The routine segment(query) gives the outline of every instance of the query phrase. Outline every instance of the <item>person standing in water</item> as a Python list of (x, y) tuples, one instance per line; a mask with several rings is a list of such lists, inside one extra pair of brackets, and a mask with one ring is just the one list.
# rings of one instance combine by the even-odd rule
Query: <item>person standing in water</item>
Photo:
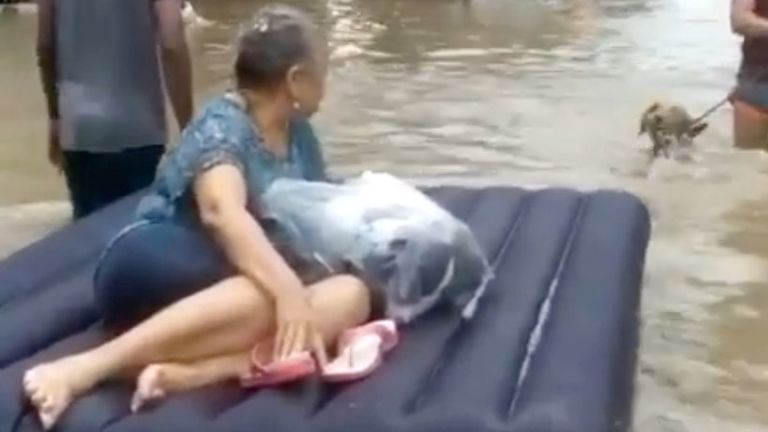
[(150, 185), (165, 148), (166, 127), (162, 81), (164, 84), (181, 130), (192, 117), (193, 107), (190, 59), (185, 37), (182, 13), (182, 0), (72, 0), (68, 1), (38, 0), (39, 12), (37, 54), (49, 117), (49, 159), (65, 176), (75, 219), (85, 216), (116, 200)]
[(744, 38), (742, 46), (742, 59), (738, 74), (737, 85), (732, 95), (732, 100), (734, 108), (734, 139), (736, 147), (743, 149), (761, 149), (768, 150), (768, 0), (732, 0), (731, 7), (731, 22), (732, 30)]

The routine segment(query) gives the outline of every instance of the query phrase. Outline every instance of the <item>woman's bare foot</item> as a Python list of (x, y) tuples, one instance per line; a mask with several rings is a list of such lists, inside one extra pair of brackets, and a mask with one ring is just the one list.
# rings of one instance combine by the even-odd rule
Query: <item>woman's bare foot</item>
[(183, 368), (183, 366), (169, 363), (153, 364), (144, 368), (137, 378), (136, 383), (136, 388), (132, 397), (130, 409), (135, 413), (148, 403), (165, 397), (171, 390), (174, 375), (178, 375), (174, 369), (178, 367)]
[(82, 356), (71, 356), (52, 362), (39, 365), (26, 371), (23, 380), (23, 387), (25, 395), (35, 407), (43, 427), (47, 430), (53, 427), (63, 413), (75, 399), (93, 387), (99, 380), (94, 363)]
[(238, 378), (249, 366), (247, 354), (237, 354), (239, 355), (224, 356), (187, 364), (177, 363), (158, 363), (147, 366), (138, 376), (136, 387), (131, 403), (131, 409), (134, 413), (150, 402), (161, 399), (171, 394), (193, 389), (215, 383)]

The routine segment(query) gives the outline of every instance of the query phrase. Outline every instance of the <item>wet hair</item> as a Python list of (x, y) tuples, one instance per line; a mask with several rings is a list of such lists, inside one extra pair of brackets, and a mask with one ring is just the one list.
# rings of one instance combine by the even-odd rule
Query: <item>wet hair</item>
[(256, 14), (249, 25), (239, 38), (237, 57), (235, 63), (235, 80), (238, 88), (261, 88), (273, 85), (281, 80), (292, 66), (305, 61), (311, 61), (314, 54), (312, 39), (317, 36), (317, 29), (308, 16), (302, 12), (289, 6), (276, 4), (263, 7)]

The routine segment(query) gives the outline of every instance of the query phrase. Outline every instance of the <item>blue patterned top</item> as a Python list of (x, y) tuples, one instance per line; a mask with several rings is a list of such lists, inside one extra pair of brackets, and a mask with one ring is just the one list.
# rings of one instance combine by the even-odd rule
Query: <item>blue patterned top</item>
[(247, 184), (249, 196), (249, 208), (257, 213), (261, 195), (272, 182), (280, 177), (316, 181), (326, 180), (325, 164), (319, 143), (309, 122), (302, 118), (292, 119), (289, 128), (290, 141), (288, 155), (282, 159), (265, 149), (260, 133), (245, 110), (245, 103), (238, 93), (231, 92), (210, 102), (194, 120), (183, 131), (180, 142), (166, 157), (159, 167), (156, 179), (148, 194), (139, 204), (138, 213), (139, 220), (158, 221), (180, 218), (197, 218), (190, 192), (191, 186), (197, 176), (218, 164), (226, 163), (235, 166), (242, 172)]

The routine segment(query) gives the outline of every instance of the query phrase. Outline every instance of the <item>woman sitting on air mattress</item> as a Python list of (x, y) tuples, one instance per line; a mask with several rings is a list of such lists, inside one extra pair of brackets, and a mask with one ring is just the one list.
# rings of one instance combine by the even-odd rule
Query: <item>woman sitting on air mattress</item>
[[(260, 10), (251, 28), (241, 38), (235, 68), (237, 89), (211, 102), (183, 133), (180, 143), (163, 162), (153, 187), (139, 205), (139, 221), (122, 231), (107, 247), (96, 268), (94, 283), (96, 303), (107, 329), (122, 332), (119, 337), (92, 350), (31, 368), (24, 376), (24, 390), (46, 428), (50, 428), (75, 398), (109, 378), (138, 373), (131, 410), (168, 394), (226, 380), (238, 380), (246, 387), (274, 385), (315, 375), (330, 383), (364, 378), (379, 365), (385, 352), (395, 347), (398, 337), (395, 322), (408, 323), (439, 305), (451, 305), (468, 319), (491, 277), (491, 270), (469, 228), (409, 184), (383, 173), (369, 173), (337, 183), (328, 181), (320, 146), (306, 118), (317, 110), (323, 94), (328, 54), (325, 42), (305, 15), (287, 7), (272, 6)], [(332, 358), (328, 361), (326, 349), (333, 345)]]
[[(169, 393), (228, 379), (239, 379), (251, 386), (279, 383), (315, 372), (316, 364), (326, 365), (326, 347), (339, 341), (341, 349), (361, 338), (377, 336), (383, 346), (392, 346), (396, 335), (386, 319), (361, 326), (380, 313), (379, 302), (361, 279), (350, 274), (336, 275), (318, 280), (293, 266), (270, 240), (269, 227), (257, 222), (260, 194), (278, 178), (325, 180), (325, 166), (319, 145), (307, 118), (316, 111), (323, 96), (328, 56), (325, 41), (308, 18), (288, 7), (272, 6), (260, 10), (251, 28), (241, 37), (235, 67), (236, 89), (210, 102), (182, 134), (181, 142), (163, 162), (153, 189), (140, 205), (141, 222), (128, 227), (110, 244), (98, 264), (95, 280), (96, 299), (100, 312), (109, 328), (127, 332), (92, 350), (33, 367), (24, 375), (24, 390), (45, 428), (50, 428), (75, 398), (109, 378), (139, 372), (131, 409)], [(322, 367), (321, 375), (331, 381), (353, 378), (362, 372)], [(365, 360), (371, 367), (378, 359)], [(161, 285), (163, 290), (149, 289)]]

